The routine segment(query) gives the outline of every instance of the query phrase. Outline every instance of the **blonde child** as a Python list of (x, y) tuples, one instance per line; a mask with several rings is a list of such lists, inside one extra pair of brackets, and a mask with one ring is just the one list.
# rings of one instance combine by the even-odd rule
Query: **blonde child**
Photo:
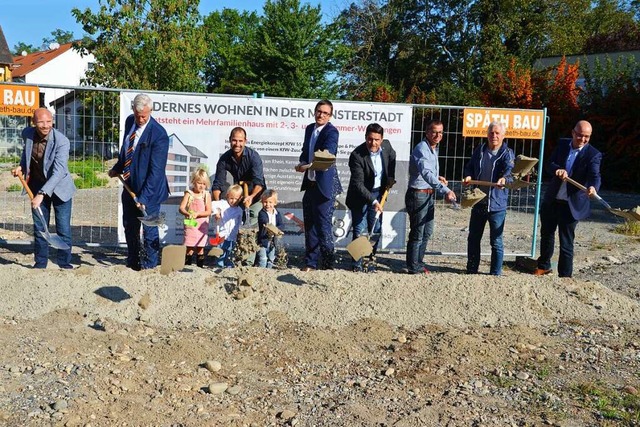
[(275, 209), (278, 203), (277, 192), (274, 190), (266, 190), (261, 197), (262, 209), (258, 215), (258, 222), (259, 228), (257, 236), (258, 244), (260, 247), (256, 255), (255, 265), (259, 267), (273, 268), (277, 247), (277, 239), (280, 237), (270, 233), (266, 226), (270, 224), (280, 228), (282, 225), (282, 215)]
[(204, 248), (207, 241), (209, 225), (209, 218), (211, 214), (211, 199), (208, 190), (210, 182), (206, 169), (199, 168), (191, 175), (191, 189), (185, 191), (184, 195), (179, 208), (179, 212), (185, 216), (184, 225), (184, 244), (187, 248), (185, 264), (191, 265), (194, 253), (197, 253), (196, 262), (198, 267), (204, 267)]
[(239, 228), (242, 222), (243, 210), (239, 205), (244, 191), (240, 185), (233, 185), (227, 191), (226, 196), (226, 200), (212, 201), (212, 211), (217, 223), (220, 237), (224, 237), (224, 241), (220, 247), (224, 253), (216, 259), (216, 266), (222, 268), (234, 267), (233, 258), (233, 251), (237, 237)]

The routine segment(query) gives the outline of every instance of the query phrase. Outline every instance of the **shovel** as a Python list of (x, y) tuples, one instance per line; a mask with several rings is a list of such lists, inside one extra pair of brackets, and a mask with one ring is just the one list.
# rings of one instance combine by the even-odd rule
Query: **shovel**
[[(381, 233), (374, 233), (381, 214), (380, 212), (376, 212), (376, 213), (373, 225), (371, 229), (372, 231), (370, 235), (362, 235), (351, 241), (346, 247), (347, 250), (354, 260), (359, 260), (364, 257), (371, 255), (375, 244), (380, 237)], [(380, 203), (381, 208), (383, 208), (388, 196), (391, 187), (388, 186), (383, 193)], [(377, 238), (373, 239), (375, 235)]]
[(516, 190), (527, 187), (532, 184), (519, 179), (517, 179), (510, 183), (507, 183), (503, 186), (497, 184), (493, 182), (487, 181), (472, 180), (468, 181), (468, 184), (484, 186), (489, 186), (499, 188), (505, 188), (513, 190)]
[[(34, 210), (36, 214), (43, 225), (45, 231), (37, 231), (53, 248), (61, 250), (69, 250), (70, 248), (68, 244), (64, 242), (62, 238), (55, 233), (51, 234), (48, 229), (48, 225), (45, 219), (40, 206)], [(34, 196), (23, 177), (22, 173), (18, 173), (17, 177), (18, 177), (23, 187), (31, 200), (33, 200)]]
[[(152, 226), (161, 226), (165, 224), (165, 217), (163, 213), (156, 215), (147, 215), (145, 208), (140, 208), (143, 216), (138, 218), (143, 225)], [(122, 175), (117, 175), (126, 190), (130, 195), (136, 204), (140, 204), (136, 195), (128, 185), (125, 181)]]
[(293, 221), (299, 228), (301, 232), (305, 232), (304, 221), (299, 218), (292, 213), (288, 212), (283, 215), (283, 216), (289, 220)]
[[(609, 204), (596, 193), (594, 196), (595, 199), (610, 212), (615, 215), (622, 217), (629, 220), (629, 219), (638, 220), (632, 214), (630, 215), (626, 212), (617, 209), (613, 209)], [(565, 180), (580, 189), (584, 191), (589, 191), (586, 187), (578, 182), (568, 177)]]
[[(250, 220), (250, 208), (247, 206), (245, 206), (244, 211), (244, 217), (245, 219), (242, 228), (249, 228), (251, 227)], [(243, 197), (244, 195), (243, 203), (247, 198), (249, 194), (248, 189), (248, 183), (244, 181), (240, 181), (239, 184), (242, 185), (243, 189)]]

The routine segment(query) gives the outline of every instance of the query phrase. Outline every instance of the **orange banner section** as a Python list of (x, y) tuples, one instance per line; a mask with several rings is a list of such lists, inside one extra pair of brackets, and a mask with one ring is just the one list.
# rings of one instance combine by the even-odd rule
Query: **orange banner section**
[(35, 86), (22, 86), (0, 85), (0, 115), (25, 116), (32, 116), (35, 109), (39, 108), (39, 88)]
[(544, 119), (544, 111), (526, 110), (492, 109), (465, 108), (463, 114), (464, 114), (463, 127), (463, 136), (468, 137), (486, 137), (488, 125), (495, 120), (504, 123), (506, 127), (506, 138), (535, 139), (542, 139), (543, 135)]

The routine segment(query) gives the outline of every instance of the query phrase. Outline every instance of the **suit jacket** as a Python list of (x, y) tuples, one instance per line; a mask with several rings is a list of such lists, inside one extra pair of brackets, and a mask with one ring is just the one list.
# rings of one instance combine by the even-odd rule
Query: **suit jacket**
[[(336, 166), (335, 164), (325, 171), (316, 171), (315, 177), (318, 188), (323, 196), (329, 199), (334, 198), (338, 194), (342, 193), (342, 187), (339, 180)], [(320, 150), (327, 150), (332, 154), (337, 156), (339, 132), (329, 121), (317, 137), (314, 148), (314, 152)], [(311, 136), (315, 128), (315, 122), (306, 127), (302, 152), (298, 161), (306, 163), (309, 161), (309, 147)], [(309, 171), (305, 171), (301, 189), (302, 192), (310, 188), (310, 181), (308, 178)]]
[[(354, 149), (349, 158), (349, 166), (351, 174), (346, 199), (346, 203), (347, 207), (353, 210), (359, 210), (365, 205), (370, 205), (375, 201), (371, 191), (374, 187), (375, 172), (369, 151), (365, 142)], [(389, 182), (395, 182), (396, 153), (388, 140), (384, 139), (381, 146), (382, 150), (381, 155), (383, 174), (381, 181), (381, 188), (385, 189)]]
[[(272, 239), (269, 235), (265, 226), (269, 222), (268, 213), (263, 209), (261, 209), (258, 214), (258, 222), (259, 228), (257, 238), (258, 244), (262, 247), (267, 247), (269, 243)], [(281, 229), (283, 221), (280, 212), (276, 210), (276, 227)]]
[[(76, 188), (68, 168), (68, 163), (70, 147), (70, 142), (62, 133), (53, 128), (47, 136), (47, 142), (43, 159), (43, 171), (46, 178), (47, 179), (41, 190), (50, 196), (54, 194), (64, 202), (69, 201), (76, 192)], [(22, 137), (25, 142), (25, 147), (21, 157), (20, 165), (24, 175), (29, 179), (30, 173), (30, 158), (33, 148), (34, 138), (36, 134), (36, 128), (32, 127), (28, 127), (22, 131)]]
[[(146, 205), (158, 206), (169, 197), (169, 188), (165, 170), (168, 156), (169, 140), (166, 130), (151, 116), (146, 127), (139, 140), (133, 155), (130, 171), (129, 184), (132, 190), (137, 196), (140, 203)], [(134, 116), (130, 115), (126, 120), (125, 125), (126, 131), (119, 155), (118, 161), (113, 168), (119, 175), (123, 172), (128, 144), (128, 138), (135, 125)]]
[[(599, 151), (590, 144), (586, 144), (575, 158), (569, 177), (582, 184), (587, 187), (593, 186), (598, 191), (601, 184), (600, 166), (602, 155)], [(559, 169), (566, 169), (566, 164), (571, 148), (571, 139), (563, 138), (553, 152), (547, 166), (547, 171), (553, 175), (553, 177), (545, 193), (544, 202), (546, 203), (553, 202), (558, 192), (563, 181), (554, 174)], [(567, 182), (567, 191), (569, 206), (573, 217), (577, 220), (581, 220), (587, 218), (590, 214), (590, 203), (588, 195), (583, 191)]]

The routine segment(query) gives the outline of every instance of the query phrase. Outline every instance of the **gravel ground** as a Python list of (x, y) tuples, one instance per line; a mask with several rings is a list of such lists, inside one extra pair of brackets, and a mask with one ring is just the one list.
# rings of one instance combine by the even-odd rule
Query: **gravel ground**
[[(598, 208), (591, 220), (579, 224), (575, 278), (561, 279), (554, 275), (535, 277), (520, 271), (512, 259), (507, 260), (504, 276), (464, 275), (464, 257), (428, 257), (433, 273), (421, 277), (403, 274), (403, 254), (383, 254), (377, 274), (350, 273), (344, 252), (337, 270), (302, 273), (296, 268), (265, 270), (244, 267), (226, 270), (188, 268), (165, 276), (155, 271), (135, 272), (125, 269), (122, 249), (74, 247), (75, 270), (32, 270), (30, 249), (25, 245), (0, 246), (0, 424), (10, 426), (40, 425), (85, 426), (525, 426), (640, 425), (640, 280), (640, 240), (611, 232), (617, 220)], [(629, 208), (640, 204), (639, 196), (605, 194), (611, 205)], [(290, 266), (300, 267), (299, 253), (290, 253)]]

